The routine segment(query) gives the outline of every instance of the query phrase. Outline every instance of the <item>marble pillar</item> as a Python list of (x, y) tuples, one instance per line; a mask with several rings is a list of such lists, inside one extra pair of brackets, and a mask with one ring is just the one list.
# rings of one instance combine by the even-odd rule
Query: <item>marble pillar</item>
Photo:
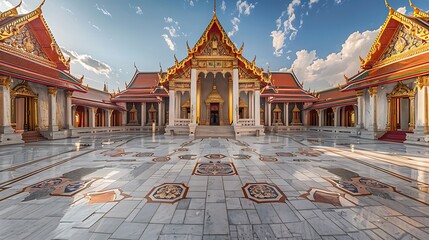
[(237, 68), (233, 69), (233, 124), (237, 124), (238, 122), (239, 116), (239, 73)]
[(49, 108), (48, 112), (49, 112), (48, 126), (48, 130), (51, 131), (58, 131), (57, 120), (57, 100), (56, 98), (58, 89), (54, 87), (48, 87), (48, 96)]
[(257, 88), (254, 93), (254, 98), (255, 106), (254, 110), (255, 122), (255, 126), (259, 126), (260, 124), (260, 116), (260, 92)]
[(10, 95), (11, 77), (1, 76), (0, 79), (0, 134), (7, 134), (15, 132), (11, 126), (11, 99)]
[(66, 118), (65, 125), (66, 129), (70, 129), (74, 128), (73, 120), (74, 118), (72, 106), (72, 98), (73, 92), (71, 91), (66, 91), (65, 93), (66, 101), (65, 118)]
[(271, 126), (272, 125), (271, 118), (272, 113), (271, 108), (271, 103), (268, 103), (267, 106), (267, 110), (268, 114), (267, 119), (268, 117), (268, 126)]
[(364, 103), (363, 90), (358, 90), (357, 93), (357, 98), (358, 104), (357, 108), (358, 108), (357, 114), (358, 120), (356, 126), (358, 128), (363, 128), (364, 126), (363, 122), (364, 122), (363, 116), (364, 110)]
[(95, 117), (97, 110), (97, 108), (89, 107), (88, 106), (88, 110), (89, 126), (90, 128), (94, 128), (95, 126)]
[(176, 99), (175, 91), (174, 90), (170, 90), (169, 93), (169, 124), (170, 126), (174, 126), (175, 125), (175, 121), (176, 111), (177, 110), (175, 101)]
[(106, 111), (106, 127), (109, 127), (110, 129), (111, 125), (111, 119), (113, 111), (113, 110), (108, 109), (104, 110)]
[(191, 88), (190, 99), (191, 117), (191, 123), (195, 125), (196, 124), (197, 112), (196, 114), (197, 106), (197, 70), (195, 69), (191, 69)]
[(285, 126), (289, 126), (289, 103), (285, 103), (284, 109), (285, 115)]
[(323, 114), (324, 110), (316, 110), (318, 114), (319, 122), (319, 127), (322, 127), (323, 125)]
[(372, 87), (370, 88), (369, 89), (370, 99), (370, 103), (369, 105), (371, 117), (369, 124), (368, 130), (371, 131), (376, 131), (378, 130), (377, 123), (377, 98), (378, 88), (376, 87)]

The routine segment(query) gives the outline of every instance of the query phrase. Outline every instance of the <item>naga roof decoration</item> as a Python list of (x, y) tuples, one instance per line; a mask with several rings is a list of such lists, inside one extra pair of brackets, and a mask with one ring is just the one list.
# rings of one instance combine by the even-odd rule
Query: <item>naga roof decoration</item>
[(17, 8), (19, 8), (21, 6), (22, 2), (22, 0), (20, 2), (20, 3), (11, 9), (6, 11), (2, 13), (0, 11), (0, 21), (4, 20), (7, 17), (12, 17), (17, 15), (18, 13)]
[[(200, 38), (192, 49), (190, 48), (187, 42), (188, 56), (179, 62), (175, 57), (175, 65), (169, 68), (165, 74), (159, 76), (160, 83), (164, 83), (174, 78), (187, 68), (189, 68), (192, 64), (192, 60), (198, 55), (208, 55), (206, 49), (209, 44), (212, 40), (212, 44), (215, 44), (217, 49), (218, 42), (225, 45), (219, 47), (225, 46), (228, 48), (223, 50), (223, 53), (229, 56), (236, 58), (242, 65), (245, 69), (251, 73), (256, 77), (263, 82), (267, 83), (271, 82), (270, 81), (269, 75), (264, 75), (263, 70), (255, 65), (255, 59), (251, 62), (244, 58), (242, 54), (244, 43), (239, 50), (230, 39), (220, 23), (217, 17), (215, 11), (213, 17), (209, 24)], [(210, 33), (215, 30), (220, 32), (220, 36)], [(224, 55), (217, 55), (220, 56), (226, 56)]]
[(389, 10), (389, 14), (365, 60), (361, 59), (361, 63), (362, 71), (350, 78), (345, 77), (347, 85), (341, 91), (358, 90), (380, 85), (404, 80), (421, 76), (429, 73), (429, 37), (429, 14), (415, 7), (410, 0), (410, 5), (414, 8), (414, 12), (413, 16), (404, 15), (394, 10), (386, 3)]
[[(406, 29), (409, 34), (425, 42), (429, 41), (429, 24), (418, 17), (421, 15), (429, 15), (429, 14), (415, 8), (414, 17), (404, 15), (396, 11), (391, 7), (387, 4), (389, 10), (389, 14), (378, 35), (367, 56), (365, 60), (361, 58), (361, 68), (365, 69), (369, 69), (375, 66), (386, 64), (396, 61), (400, 58), (402, 58), (405, 56), (395, 56), (395, 58), (391, 58), (379, 61), (381, 56), (388, 45), (393, 36), (401, 25)], [(419, 53), (419, 51), (410, 52), (404, 53), (405, 54), (411, 55)]]
[[(50, 41), (49, 46), (44, 46), (44, 50), (48, 55), (51, 61), (55, 64), (58, 69), (69, 71), (70, 67), (70, 59), (66, 59), (61, 51), (52, 34), (45, 20), (42, 15), (42, 7), (46, 1), (44, 0), (36, 9), (32, 11), (27, 14), (18, 14), (17, 9), (21, 3), (15, 7), (5, 12), (0, 14), (0, 42), (4, 41), (9, 38), (13, 37), (22, 33), (22, 30), (26, 27), (30, 28), (34, 33), (39, 34), (47, 35)], [(44, 37), (36, 36), (41, 39)]]

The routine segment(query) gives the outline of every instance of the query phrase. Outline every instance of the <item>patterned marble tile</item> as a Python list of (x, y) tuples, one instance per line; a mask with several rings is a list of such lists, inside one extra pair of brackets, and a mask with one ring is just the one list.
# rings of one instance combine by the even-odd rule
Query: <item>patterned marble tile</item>
[(276, 185), (267, 183), (246, 183), (242, 188), (245, 197), (257, 203), (266, 203), (283, 202), (286, 200), (286, 196), (284, 194)]
[(238, 174), (234, 164), (232, 163), (227, 163), (215, 162), (205, 163), (199, 162), (198, 164), (197, 162), (193, 172), (194, 175), (207, 176), (227, 176), (236, 175)]
[(174, 203), (186, 198), (186, 197), (189, 187), (181, 183), (166, 183), (152, 189), (146, 196), (145, 198), (146, 198), (148, 202), (159, 203)]

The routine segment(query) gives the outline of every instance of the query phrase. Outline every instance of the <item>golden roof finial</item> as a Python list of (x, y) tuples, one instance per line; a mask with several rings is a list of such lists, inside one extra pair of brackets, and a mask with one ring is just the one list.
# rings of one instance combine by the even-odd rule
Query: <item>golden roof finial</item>
[(242, 44), (239, 50), (240, 53), (242, 53), (244, 46), (244, 42), (242, 42)]
[(383, 0), (385, 1), (386, 8), (387, 6), (389, 9), (393, 9), (392, 8), (388, 2), (387, 0)]
[(18, 14), (17, 8), (19, 8), (21, 6), (22, 2), (22, 0), (19, 3), (19, 4), (12, 8), (4, 12), (0, 12), (0, 20), (5, 19), (3, 18), (14, 16)]
[(218, 1), (214, 0), (214, 7), (213, 14), (216, 15), (217, 6), (217, 2)]
[(414, 8), (416, 7), (412, 2), (412, 0), (409, 0), (410, 6)]
[(41, 9), (43, 5), (44, 5), (46, 0), (43, 0), (42, 2), (37, 9)]
[(188, 40), (186, 42), (188, 54), (191, 54), (192, 52), (191, 48), (190, 48)]
[(344, 74), (344, 78), (347, 84), (349, 82), (349, 78)]
[(175, 65), (178, 66), (179, 64), (179, 62), (175, 54), (174, 53)]

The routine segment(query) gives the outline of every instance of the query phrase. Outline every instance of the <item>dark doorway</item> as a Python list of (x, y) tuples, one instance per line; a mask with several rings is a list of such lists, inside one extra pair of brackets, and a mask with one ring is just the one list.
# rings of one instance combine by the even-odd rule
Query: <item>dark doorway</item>
[(210, 125), (219, 125), (220, 120), (219, 117), (219, 103), (211, 103), (210, 106)]

